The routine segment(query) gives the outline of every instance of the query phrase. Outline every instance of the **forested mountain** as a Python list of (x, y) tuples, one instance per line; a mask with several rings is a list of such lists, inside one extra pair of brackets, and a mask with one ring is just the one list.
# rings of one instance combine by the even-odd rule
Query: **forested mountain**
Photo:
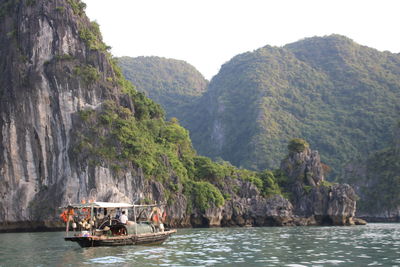
[(194, 102), (203, 94), (209, 82), (193, 66), (181, 60), (169, 59), (158, 57), (138, 57), (134, 58), (128, 57), (120, 57), (118, 62), (126, 78), (134, 84), (137, 90), (143, 92), (156, 102), (160, 104), (166, 111), (168, 118), (173, 117), (179, 117), (185, 109), (192, 107)]
[[(398, 177), (397, 173), (399, 158), (392, 140), (394, 127), (399, 119), (400, 103), (400, 55), (387, 52), (382, 52), (358, 44), (348, 38), (338, 35), (308, 38), (282, 47), (268, 46), (239, 55), (223, 65), (220, 72), (211, 81), (205, 93), (201, 96), (196, 96), (194, 104), (191, 99), (176, 115), (183, 125), (189, 129), (195, 148), (201, 154), (230, 161), (233, 165), (259, 170), (267, 168), (276, 168), (286, 153), (286, 142), (295, 137), (301, 137), (307, 140), (320, 151), (325, 170), (330, 172), (330, 179), (335, 179), (352, 184), (360, 197), (359, 214), (366, 216), (394, 217), (398, 212), (397, 184)], [(169, 73), (160, 80), (170, 80), (173, 73)], [(143, 74), (136, 72), (136, 79), (140, 81)], [(151, 96), (151, 83), (145, 89)], [(160, 71), (158, 67), (154, 71), (147, 69), (152, 74)], [(172, 108), (165, 104), (167, 111)]]
[(218, 74), (211, 81), (207, 91), (197, 103), (193, 112), (185, 114), (185, 118), (177, 117), (186, 122), (185, 126), (190, 130), (195, 148), (202, 154), (215, 158), (220, 157), (238, 166), (259, 170), (276, 167), (284, 154), (287, 141), (297, 136), (307, 140), (321, 152), (323, 161), (333, 169), (333, 174), (351, 160), (389, 146), (392, 134), (392, 127), (398, 119), (400, 104), (400, 55), (387, 52), (382, 52), (360, 45), (345, 37), (337, 35), (330, 36), (309, 38), (281, 47), (268, 46), (236, 56), (224, 65)]

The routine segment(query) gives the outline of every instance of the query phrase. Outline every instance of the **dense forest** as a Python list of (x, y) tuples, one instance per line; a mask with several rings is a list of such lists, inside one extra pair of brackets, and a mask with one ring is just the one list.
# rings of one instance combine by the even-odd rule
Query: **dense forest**
[[(277, 167), (286, 150), (287, 141), (298, 136), (308, 140), (312, 146), (320, 151), (327, 168), (332, 170), (331, 177), (335, 176), (342, 167), (350, 161), (386, 147), (390, 142), (393, 132), (393, 126), (398, 119), (400, 92), (400, 55), (384, 52), (360, 45), (345, 37), (338, 35), (309, 38), (281, 47), (268, 46), (236, 56), (221, 67), (220, 71), (211, 81), (206, 91), (189, 109), (185, 109), (176, 116), (189, 129), (195, 147), (200, 154), (228, 161), (237, 166), (258, 170)], [(167, 111), (173, 107), (165, 105)]]

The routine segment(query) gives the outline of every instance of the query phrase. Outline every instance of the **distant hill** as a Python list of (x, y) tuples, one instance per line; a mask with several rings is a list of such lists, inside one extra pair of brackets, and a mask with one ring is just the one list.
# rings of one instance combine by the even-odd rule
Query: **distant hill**
[(276, 168), (285, 154), (287, 141), (295, 137), (304, 138), (320, 151), (323, 161), (337, 171), (346, 163), (359, 156), (366, 156), (373, 152), (387, 147), (391, 138), (392, 128), (398, 118), (400, 107), (400, 55), (387, 52), (382, 52), (358, 44), (344, 36), (333, 35), (329, 36), (308, 38), (282, 47), (266, 46), (257, 50), (238, 55), (222, 66), (221, 70), (211, 81), (206, 92), (187, 113), (176, 115), (190, 131), (195, 147), (201, 154), (230, 161), (233, 165), (254, 169)]
[(199, 71), (198, 71), (191, 65), (182, 60), (169, 59), (158, 57), (138, 57), (134, 58), (128, 57), (120, 57), (118, 62), (126, 78), (135, 85), (137, 90), (144, 92), (152, 99), (161, 104), (166, 109), (167, 117), (179, 117), (185, 107), (193, 105), (193, 101), (197, 99), (205, 92), (208, 82)]

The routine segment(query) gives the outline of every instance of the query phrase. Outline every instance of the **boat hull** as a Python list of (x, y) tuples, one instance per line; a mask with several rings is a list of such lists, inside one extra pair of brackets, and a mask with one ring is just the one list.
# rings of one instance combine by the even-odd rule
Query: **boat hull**
[(78, 237), (64, 237), (65, 241), (77, 242), (81, 247), (88, 247), (111, 246), (115, 246), (138, 245), (153, 245), (162, 244), (171, 234), (176, 233), (176, 230), (170, 230), (164, 232), (152, 233), (133, 235), (120, 236), (114, 237), (101, 237), (96, 236)]

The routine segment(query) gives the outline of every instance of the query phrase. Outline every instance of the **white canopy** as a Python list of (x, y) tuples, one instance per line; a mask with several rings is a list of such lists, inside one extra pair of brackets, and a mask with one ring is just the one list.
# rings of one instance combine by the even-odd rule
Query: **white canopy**
[(122, 203), (104, 202), (91, 202), (93, 203), (77, 204), (70, 204), (63, 208), (69, 208), (67, 207), (76, 208), (118, 208), (129, 208), (134, 207), (134, 205), (127, 203)]
[(134, 205), (127, 203), (121, 203), (103, 202), (93, 202), (94, 205), (95, 203), (95, 207), (104, 208), (130, 208), (134, 206)]

